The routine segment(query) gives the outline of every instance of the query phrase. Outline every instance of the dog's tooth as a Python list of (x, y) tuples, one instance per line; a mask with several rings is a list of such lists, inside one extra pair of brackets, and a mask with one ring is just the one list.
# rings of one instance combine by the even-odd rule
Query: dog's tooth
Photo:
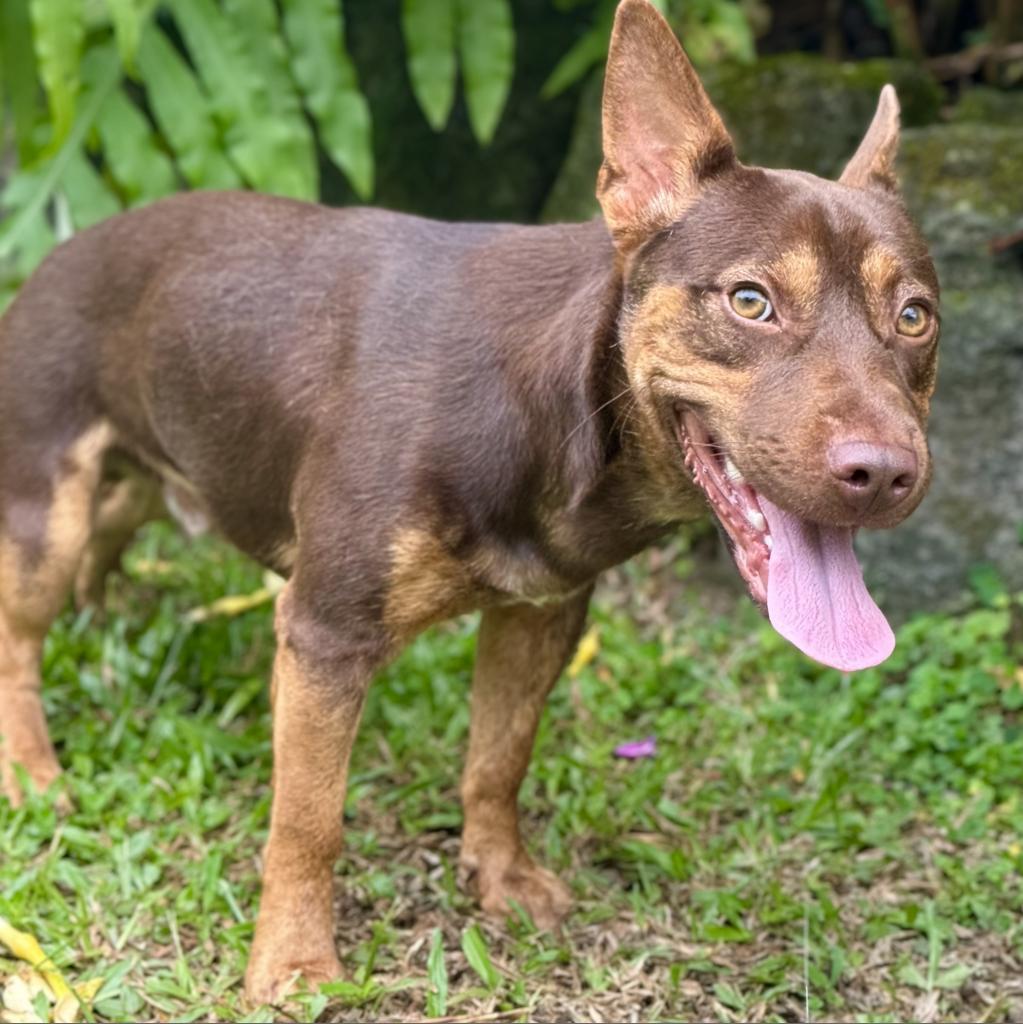
[(741, 484), (745, 482), (742, 475), (730, 457), (726, 456), (724, 460), (724, 467), (727, 478), (734, 484)]
[(773, 549), (773, 538), (769, 534), (765, 534), (763, 540), (766, 546), (769, 551)]
[(762, 513), (756, 510), (747, 508), (745, 514), (748, 521), (756, 530), (761, 531), (766, 530), (766, 521)]

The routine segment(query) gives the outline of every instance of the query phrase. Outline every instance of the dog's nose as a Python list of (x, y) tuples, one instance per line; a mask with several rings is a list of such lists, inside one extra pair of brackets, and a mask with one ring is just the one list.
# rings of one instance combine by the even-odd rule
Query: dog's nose
[(918, 467), (916, 455), (911, 449), (896, 445), (870, 443), (865, 441), (848, 441), (833, 444), (827, 452), (828, 464), (844, 502), (857, 513), (884, 512), (893, 508), (912, 491), (917, 479)]

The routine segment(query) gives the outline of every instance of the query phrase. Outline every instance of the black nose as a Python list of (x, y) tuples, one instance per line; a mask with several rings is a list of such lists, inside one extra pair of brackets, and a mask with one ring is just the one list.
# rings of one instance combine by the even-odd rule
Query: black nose
[(918, 466), (916, 455), (911, 449), (896, 445), (878, 444), (861, 441), (848, 441), (831, 445), (827, 454), (828, 464), (842, 499), (847, 506), (857, 513), (889, 511), (910, 494), (917, 480)]

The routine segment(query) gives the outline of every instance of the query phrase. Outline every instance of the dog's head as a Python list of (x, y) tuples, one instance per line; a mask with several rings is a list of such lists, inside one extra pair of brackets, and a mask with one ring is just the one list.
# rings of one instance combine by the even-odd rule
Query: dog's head
[(851, 545), (857, 527), (894, 527), (920, 503), (931, 475), (925, 427), (936, 371), (938, 285), (932, 263), (897, 194), (893, 165), (898, 138), (899, 109), (893, 88), (886, 85), (866, 137), (836, 183), (804, 173), (744, 167), (736, 158), (731, 139), (668, 25), (646, 0), (624, 0), (618, 9), (607, 66), (603, 111), (604, 157), (597, 192), (622, 265), (626, 290), (619, 338), (646, 458), (656, 464), (658, 476), (685, 474), (703, 489), (729, 540), (739, 571), (780, 632), (822, 662), (849, 670), (887, 658), (894, 641), (886, 621), (866, 593)]

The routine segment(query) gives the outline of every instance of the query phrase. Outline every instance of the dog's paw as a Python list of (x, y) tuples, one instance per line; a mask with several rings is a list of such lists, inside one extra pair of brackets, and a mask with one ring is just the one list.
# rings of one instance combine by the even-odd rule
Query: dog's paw
[(469, 873), (474, 875), (482, 910), (489, 915), (504, 918), (513, 913), (515, 903), (528, 913), (538, 928), (545, 930), (554, 930), (571, 910), (572, 900), (569, 888), (551, 872), (534, 863), (527, 855), (521, 853), (508, 864), (496, 870), (481, 865), (478, 871), (469, 869)]
[(342, 973), (341, 965), (336, 955), (305, 962), (298, 962), (291, 958), (278, 960), (254, 954), (246, 973), (245, 986), (245, 998), (251, 1006), (270, 1005), (279, 1006), (287, 1003), (288, 999), (300, 991), (315, 991), (320, 984), (338, 979)]
[[(55, 786), (53, 801), (57, 814), (63, 816), (69, 814), (73, 809), (73, 803), (65, 788), (58, 788), (64, 775), (55, 759), (39, 758), (27, 763), (20, 761), (19, 766), (36, 792), (43, 793)], [(0, 795), (5, 796), (14, 807), (20, 807), (24, 802), (25, 795), (18, 772), (11, 761), (0, 757)]]

